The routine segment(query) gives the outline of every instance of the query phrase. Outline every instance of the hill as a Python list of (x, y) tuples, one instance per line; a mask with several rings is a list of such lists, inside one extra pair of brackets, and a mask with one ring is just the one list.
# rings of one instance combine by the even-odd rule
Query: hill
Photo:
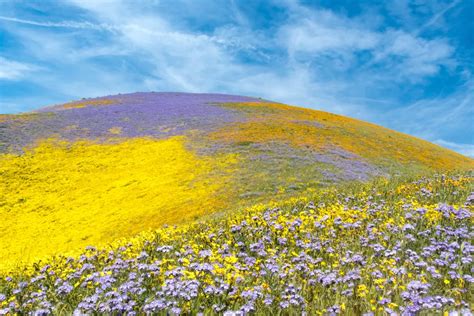
[(322, 188), (352, 181), (366, 181), (381, 176), (431, 173), (435, 171), (464, 170), (474, 167), (473, 160), (425, 141), (372, 124), (333, 114), (285, 105), (255, 98), (212, 94), (154, 93), (136, 93), (76, 101), (23, 114), (0, 116), (0, 217), (6, 220), (0, 221), (0, 270), (60, 253), (64, 254), (91, 245), (104, 245), (122, 237), (132, 236), (144, 230), (158, 228), (165, 224), (178, 224), (227, 210), (237, 210), (260, 202), (283, 201), (292, 197), (311, 194)]

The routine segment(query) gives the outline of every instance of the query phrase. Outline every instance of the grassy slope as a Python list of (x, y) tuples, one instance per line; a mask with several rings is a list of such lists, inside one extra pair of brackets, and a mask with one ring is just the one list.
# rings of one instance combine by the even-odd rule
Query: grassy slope
[[(57, 258), (13, 275), (13, 282), (0, 278), (0, 291), (6, 298), (0, 307), (15, 306), (10, 310), (33, 311), (44, 308), (44, 301), (52, 303), (51, 312), (68, 314), (76, 310), (83, 313), (133, 311), (165, 314), (179, 311), (194, 314), (200, 311), (206, 314), (226, 311), (257, 310), (259, 315), (278, 313), (292, 314), (328, 315), (331, 311), (349, 315), (371, 312), (382, 314), (393, 312), (412, 314), (423, 311), (422, 315), (430, 315), (455, 310), (472, 308), (472, 279), (469, 275), (472, 252), (469, 247), (472, 221), (474, 183), (471, 176), (455, 175), (415, 179), (380, 180), (374, 183), (327, 190), (311, 196), (258, 206), (217, 219), (144, 233), (134, 238), (118, 241), (106, 249), (90, 250), (75, 259)], [(19, 281), (27, 282), (17, 294), (13, 292)], [(470, 194), (471, 204), (466, 203)]]
[[(113, 143), (99, 144), (88, 141), (75, 144), (48, 142), (22, 155), (0, 154), (0, 216), (6, 219), (0, 223), (0, 268), (25, 262), (30, 262), (49, 255), (82, 248), (90, 244), (105, 244), (119, 237), (131, 236), (143, 230), (186, 221), (227, 209), (243, 208), (259, 202), (282, 201), (295, 196), (306, 196), (319, 187), (335, 184), (326, 179), (322, 172), (330, 171), (343, 180), (346, 175), (334, 165), (309, 159), (316, 152), (338, 161), (350, 170), (362, 159), (382, 174), (418, 174), (441, 170), (468, 169), (473, 167), (473, 160), (427, 142), (368, 123), (328, 113), (264, 102), (222, 105), (246, 115), (246, 120), (233, 123), (211, 133), (200, 131), (167, 140), (131, 140), (116, 138)], [(339, 157), (348, 153), (354, 154), (360, 157)], [(362, 175), (365, 171), (365, 165), (359, 170)], [(215, 147), (213, 151), (201, 151)]]
[(289, 142), (294, 146), (311, 148), (322, 151), (331, 146), (336, 146), (358, 155), (392, 171), (402, 172), (406, 169), (423, 170), (431, 170), (468, 169), (474, 167), (474, 160), (468, 158), (452, 151), (426, 141), (370, 123), (334, 114), (275, 103), (243, 103), (239, 104), (229, 104), (224, 106), (238, 109), (247, 113), (250, 120), (244, 123), (237, 123), (214, 134), (215, 139), (225, 139), (231, 142), (239, 143), (248, 142), (277, 141)]

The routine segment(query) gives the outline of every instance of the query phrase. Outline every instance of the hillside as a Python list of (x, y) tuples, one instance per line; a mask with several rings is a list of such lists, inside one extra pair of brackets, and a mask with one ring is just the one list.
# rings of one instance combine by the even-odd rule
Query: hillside
[(133, 315), (249, 315), (302, 315), (469, 315), (473, 307), (472, 247), (473, 177), (466, 174), (425, 178), (386, 180), (354, 186), (324, 189), (320, 194), (259, 206), (236, 212), (222, 218), (144, 232), (132, 238), (121, 239), (106, 247), (89, 247), (74, 257), (58, 256), (8, 275), (0, 274), (0, 314), (69, 315), (122, 314)]
[(381, 176), (431, 173), (435, 171), (466, 170), (474, 167), (473, 160), (428, 142), (375, 125), (341, 116), (248, 97), (208, 94), (157, 93), (136, 93), (92, 99), (86, 99), (22, 114), (0, 116), (0, 217), (5, 220), (0, 221), (0, 269), (5, 269), (55, 254), (73, 252), (88, 245), (104, 245), (122, 237), (132, 236), (145, 230), (158, 228), (165, 224), (177, 224), (228, 210), (237, 210), (261, 202), (282, 201), (292, 197), (311, 194), (322, 188), (352, 181), (365, 181)]

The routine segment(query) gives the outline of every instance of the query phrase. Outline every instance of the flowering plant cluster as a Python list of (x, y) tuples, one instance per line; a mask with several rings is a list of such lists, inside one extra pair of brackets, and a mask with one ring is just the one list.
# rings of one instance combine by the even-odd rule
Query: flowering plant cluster
[[(226, 175), (233, 170), (234, 159), (232, 154), (210, 158), (196, 155), (185, 148), (185, 138), (177, 136), (162, 140), (147, 138), (134, 138), (115, 144), (99, 144), (88, 142), (45, 142), (30, 152), (20, 155), (6, 154), (0, 156), (0, 239), (0, 270), (21, 264), (30, 263), (57, 253), (81, 250), (88, 245), (106, 244), (118, 238), (133, 236), (144, 230), (160, 228), (164, 223), (181, 223), (203, 215), (203, 211), (222, 208), (223, 200), (216, 197), (217, 193), (227, 179)], [(210, 173), (218, 173), (218, 180), (209, 181)]]
[(107, 313), (122, 314), (205, 314), (244, 315), (251, 313), (264, 314), (352, 315), (357, 314), (415, 315), (421, 312), (426, 314), (471, 310), (473, 285), (472, 266), (474, 248), (472, 244), (473, 178), (467, 175), (425, 177), (416, 181), (384, 180), (368, 185), (327, 190), (313, 197), (293, 199), (274, 205), (262, 205), (214, 219), (142, 233), (134, 238), (118, 241), (107, 248), (88, 247), (82, 255), (70, 258), (59, 257), (5, 274), (0, 279), (0, 315), (32, 313), (39, 315), (70, 313), (83, 314)]
[(107, 142), (109, 138), (115, 138), (119, 136), (123, 138), (146, 137), (164, 138), (177, 135), (182, 135), (190, 129), (203, 130), (211, 129), (239, 119), (238, 115), (212, 104), (227, 102), (248, 102), (256, 99), (244, 97), (215, 94), (163, 93), (133, 93), (92, 99), (86, 99), (65, 104), (41, 109), (33, 113), (0, 116), (0, 152), (21, 151), (27, 146), (34, 146), (36, 142), (53, 137), (68, 141), (89, 140)]

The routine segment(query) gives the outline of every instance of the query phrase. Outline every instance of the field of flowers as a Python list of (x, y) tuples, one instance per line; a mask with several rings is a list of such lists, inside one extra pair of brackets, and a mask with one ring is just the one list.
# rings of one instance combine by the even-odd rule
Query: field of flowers
[(131, 237), (144, 230), (157, 229), (166, 224), (182, 224), (199, 218), (230, 213), (256, 204), (283, 201), (346, 182), (363, 182), (379, 177), (474, 169), (474, 160), (422, 140), (371, 124), (329, 113), (300, 108), (248, 97), (214, 94), (160, 93), (131, 93), (77, 101), (16, 115), (0, 115), (0, 251), (0, 271), (30, 263), (52, 255), (76, 253), (88, 245), (103, 246), (118, 238)]
[[(4, 219), (0, 221), (0, 270), (24, 263), (29, 263), (56, 253), (63, 253), (89, 245), (107, 243), (124, 236), (132, 236), (149, 228), (157, 228), (166, 223), (178, 223), (202, 216), (205, 210), (222, 208), (226, 205), (224, 199), (218, 199), (217, 193), (221, 190), (227, 174), (231, 172), (235, 160), (232, 155), (216, 156), (212, 159), (197, 156), (185, 149), (183, 137), (176, 136), (163, 140), (136, 138), (114, 144), (96, 144), (86, 141), (72, 143), (62, 142), (45, 142), (36, 148), (21, 155), (7, 154), (0, 156), (0, 174), (4, 180), (0, 185), (0, 217)], [(219, 174), (219, 181), (209, 182), (210, 173)]]
[(259, 205), (221, 217), (194, 223), (144, 232), (132, 238), (117, 241), (107, 247), (88, 247), (81, 255), (70, 257), (55, 257), (23, 269), (17, 269), (0, 277), (0, 314), (33, 313), (37, 315), (74, 313), (81, 314), (107, 313), (148, 314), (211, 314), (242, 315), (250, 313), (284, 315), (387, 314), (424, 315), (455, 311), (469, 312), (473, 307), (473, 241), (474, 180), (471, 174), (440, 175), (412, 180), (395, 179), (322, 190), (313, 195), (266, 205)]
[[(223, 104), (224, 108), (237, 110), (248, 118), (244, 121), (227, 124), (211, 134), (211, 138), (229, 143), (266, 143), (271, 142), (282, 143), (288, 143), (297, 148), (310, 148), (325, 155), (322, 159), (327, 158), (336, 162), (338, 169), (342, 170), (347, 179), (352, 177), (350, 170), (363, 174), (372, 175), (377, 174), (373, 167), (377, 166), (389, 172), (410, 167), (415, 171), (425, 170), (456, 169), (463, 165), (474, 165), (463, 156), (423, 140), (366, 122), (330, 113), (276, 103), (266, 102), (230, 102)], [(366, 164), (344, 168), (343, 164), (349, 162), (341, 158), (352, 158), (366, 163)]]

